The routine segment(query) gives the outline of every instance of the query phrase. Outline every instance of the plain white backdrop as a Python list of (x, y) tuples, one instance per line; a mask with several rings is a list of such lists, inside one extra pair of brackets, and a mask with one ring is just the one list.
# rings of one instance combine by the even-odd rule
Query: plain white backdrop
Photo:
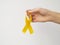
[(25, 12), (27, 9), (40, 8), (38, 7), (43, 8), (45, 8), (53, 11), (60, 12), (60, 7), (59, 3), (60, 5), (60, 0), (0, 0), (0, 45), (60, 45), (60, 24), (56, 24), (51, 22), (42, 23), (42, 22), (37, 23), (33, 23), (31, 24), (34, 30), (34, 32), (31, 36), (27, 30), (26, 34), (23, 33), (22, 30), (25, 24), (24, 20), (25, 18), (25, 14), (26, 16)]

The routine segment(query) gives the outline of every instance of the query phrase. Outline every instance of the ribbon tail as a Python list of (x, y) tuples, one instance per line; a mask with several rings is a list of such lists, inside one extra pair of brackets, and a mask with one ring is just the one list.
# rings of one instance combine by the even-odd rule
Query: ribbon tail
[(22, 31), (22, 32), (26, 33), (27, 27), (28, 26), (25, 26)]
[(33, 32), (33, 30), (31, 26), (29, 26), (29, 31), (31, 35)]

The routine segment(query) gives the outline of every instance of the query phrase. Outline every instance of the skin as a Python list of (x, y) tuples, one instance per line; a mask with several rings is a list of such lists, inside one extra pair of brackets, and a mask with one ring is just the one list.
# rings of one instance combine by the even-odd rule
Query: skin
[[(48, 10), (49, 9), (38, 8), (34, 8), (36, 9), (27, 10), (27, 14), (29, 17), (31, 14), (32, 18), (32, 21), (35, 22), (54, 22), (60, 24), (60, 13)], [(30, 14), (30, 15), (28, 14), (29, 12)]]

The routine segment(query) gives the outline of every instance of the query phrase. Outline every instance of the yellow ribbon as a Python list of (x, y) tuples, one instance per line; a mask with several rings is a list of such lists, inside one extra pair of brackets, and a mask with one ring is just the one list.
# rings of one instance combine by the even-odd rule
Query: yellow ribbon
[(25, 19), (26, 24), (24, 28), (23, 27), (23, 31), (25, 34), (28, 28), (31, 35), (33, 32), (32, 26), (30, 24), (32, 20), (32, 16), (30, 14), (30, 18), (29, 20), (26, 16)]

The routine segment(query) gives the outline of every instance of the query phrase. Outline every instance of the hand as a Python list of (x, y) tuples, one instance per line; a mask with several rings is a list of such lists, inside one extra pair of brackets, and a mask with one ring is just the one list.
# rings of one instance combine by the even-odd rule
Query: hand
[[(49, 15), (48, 14), (49, 11), (45, 9), (39, 8), (36, 9), (28, 10), (27, 9), (27, 13), (30, 12), (32, 16), (32, 21), (35, 22), (43, 22), (50, 21), (52, 17)], [(29, 15), (28, 14), (28, 16), (29, 16)]]
[[(32, 17), (32, 20), (33, 22), (49, 22), (50, 21), (50, 22), (56, 22), (56, 23), (60, 23), (60, 13), (57, 13), (49, 10), (51, 10), (43, 9), (43, 8), (36, 8), (37, 9), (27, 10), (27, 13), (30, 13)], [(29, 14), (28, 14), (29, 17)], [(58, 18), (59, 18), (59, 19)], [(59, 21), (58, 21), (59, 20)]]

